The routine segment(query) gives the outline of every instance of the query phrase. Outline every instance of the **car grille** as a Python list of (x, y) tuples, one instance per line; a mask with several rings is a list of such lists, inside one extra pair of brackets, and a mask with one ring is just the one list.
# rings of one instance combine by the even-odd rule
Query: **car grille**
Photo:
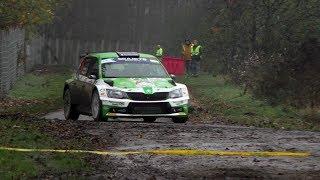
[(130, 103), (129, 106), (128, 111), (129, 109), (129, 113), (134, 114), (169, 114), (170, 112), (170, 104), (168, 103)]
[(158, 101), (167, 100), (169, 95), (169, 93), (167, 92), (161, 92), (159, 93), (150, 94), (138, 93), (127, 93), (130, 99), (136, 101)]

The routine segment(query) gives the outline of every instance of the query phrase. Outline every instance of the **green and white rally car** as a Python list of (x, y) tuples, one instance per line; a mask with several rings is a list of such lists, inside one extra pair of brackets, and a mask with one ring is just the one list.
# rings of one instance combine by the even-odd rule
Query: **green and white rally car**
[(64, 89), (64, 113), (66, 119), (77, 120), (80, 114), (93, 116), (94, 120), (99, 121), (105, 121), (109, 118), (127, 117), (128, 118), (143, 118), (145, 122), (154, 122), (157, 118), (164, 117), (172, 118), (173, 122), (178, 123), (184, 123), (188, 120), (189, 102), (189, 94), (186, 86), (175, 82), (174, 77), (169, 75), (158, 59), (152, 55), (130, 52), (112, 52), (108, 53), (95, 53), (89, 54), (81, 58), (80, 66), (74, 78), (67, 80)]

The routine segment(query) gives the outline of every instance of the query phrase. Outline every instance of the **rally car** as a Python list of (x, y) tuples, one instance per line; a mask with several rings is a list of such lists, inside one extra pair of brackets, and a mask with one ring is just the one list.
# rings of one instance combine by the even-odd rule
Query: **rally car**
[(188, 120), (189, 102), (189, 94), (186, 85), (182, 84), (176, 82), (174, 76), (168, 74), (162, 64), (156, 57), (146, 54), (131, 52), (111, 52), (107, 53), (92, 53), (82, 57), (79, 69), (74, 77), (66, 81), (63, 94), (64, 104), (64, 112), (66, 120), (77, 120), (80, 114), (92, 116), (95, 121), (106, 121), (110, 118), (117, 118), (121, 117), (130, 118), (143, 118), (145, 122), (154, 122), (157, 118), (164, 117), (172, 118), (173, 122), (178, 123), (184, 123)]

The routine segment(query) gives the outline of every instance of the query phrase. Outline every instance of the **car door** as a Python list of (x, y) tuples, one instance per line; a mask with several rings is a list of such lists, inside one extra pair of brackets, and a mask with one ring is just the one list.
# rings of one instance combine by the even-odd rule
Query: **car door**
[[(88, 109), (91, 108), (91, 99), (93, 91), (95, 87), (95, 83), (99, 76), (99, 67), (98, 62), (96, 58), (90, 58), (89, 60), (88, 58), (89, 64), (87, 74), (84, 82), (83, 95), (84, 95), (83, 100), (84, 106), (88, 108)], [(92, 77), (94, 76), (95, 78)]]
[(80, 67), (76, 76), (76, 80), (75, 85), (77, 93), (76, 97), (75, 102), (82, 107), (86, 104), (85, 103), (83, 99), (86, 96), (84, 95), (86, 82), (87, 76), (86, 78), (89, 69), (90, 61), (88, 59), (84, 59), (81, 63)]

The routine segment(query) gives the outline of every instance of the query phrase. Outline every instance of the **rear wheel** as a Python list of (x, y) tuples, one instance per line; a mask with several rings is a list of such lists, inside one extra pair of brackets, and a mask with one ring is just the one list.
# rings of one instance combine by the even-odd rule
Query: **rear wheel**
[(69, 89), (67, 89), (64, 93), (64, 115), (66, 120), (73, 120), (75, 121), (79, 119), (80, 113), (75, 109), (75, 105), (72, 104), (72, 102), (71, 93)]
[(188, 117), (175, 117), (171, 120), (175, 123), (186, 123), (188, 121)]
[(92, 116), (94, 120), (99, 122), (102, 121), (106, 121), (109, 119), (105, 117), (104, 117), (102, 113), (102, 103), (100, 99), (99, 95), (97, 91), (95, 91), (92, 96), (91, 107)]
[(156, 119), (155, 117), (147, 117), (143, 118), (144, 122), (149, 123), (153, 123), (157, 120)]

